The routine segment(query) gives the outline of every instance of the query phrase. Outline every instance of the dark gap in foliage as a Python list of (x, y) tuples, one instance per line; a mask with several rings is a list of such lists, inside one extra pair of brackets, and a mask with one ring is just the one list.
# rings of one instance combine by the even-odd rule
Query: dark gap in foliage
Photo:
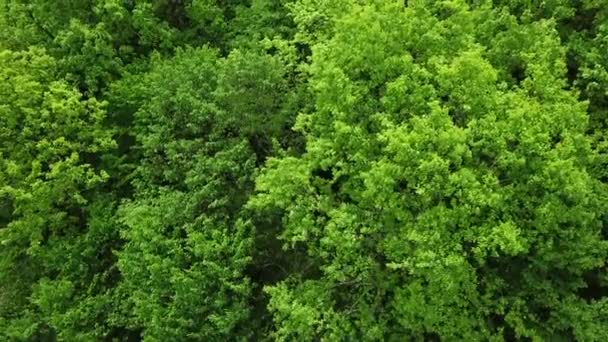
[(442, 340), (440, 335), (434, 332), (425, 332), (423, 335), (423, 340), (426, 342), (441, 342)]
[(267, 157), (271, 154), (272, 150), (272, 143), (267, 135), (263, 135), (256, 133), (254, 133), (248, 136), (249, 145), (250, 145), (255, 155), (256, 159), (256, 167), (259, 167), (265, 163)]
[[(129, 199), (133, 198), (134, 191), (134, 186), (131, 180), (134, 175), (135, 165), (129, 163), (125, 163), (119, 168), (117, 168), (108, 170), (110, 176), (108, 180), (96, 188), (101, 193), (111, 193), (113, 198), (118, 199)], [(117, 160), (122, 160), (126, 159), (124, 155), (120, 158), (118, 157), (110, 156), (108, 163), (110, 165), (118, 165), (113, 163)]]
[(132, 11), (135, 9), (135, 0), (122, 0), (123, 5), (127, 11), (131, 12)]
[(129, 132), (123, 130), (117, 134), (114, 139), (117, 144), (117, 152), (119, 156), (125, 156), (130, 154), (133, 146), (136, 146), (137, 142), (136, 136)]
[(450, 107), (448, 111), (448, 115), (452, 118), (454, 125), (461, 128), (465, 128), (467, 124), (466, 119), (466, 115), (462, 110), (458, 108)]
[[(272, 322), (272, 315), (268, 309), (268, 304), (270, 300), (270, 297), (264, 290), (265, 283), (253, 281), (253, 285), (251, 290), (251, 294), (248, 300), (249, 308), (251, 309), (249, 317), (257, 322)], [(270, 335), (269, 329), (271, 324), (257, 326), (253, 331), (249, 331), (252, 340), (258, 341)]]
[[(608, 241), (608, 214), (604, 214), (603, 216), (602, 223), (601, 236), (603, 240)], [(608, 182), (608, 179), (607, 179), (603, 182), (606, 183)]]
[(586, 272), (583, 276), (586, 286), (578, 290), (578, 296), (583, 299), (589, 303), (600, 300), (604, 298), (608, 297), (608, 283), (605, 283), (608, 279), (605, 275), (603, 276), (607, 278), (603, 280), (601, 279), (602, 271), (606, 273), (606, 270), (597, 269)]
[[(505, 326), (505, 324), (504, 315), (495, 313), (490, 313), (488, 317), (487, 318), (487, 324), (491, 331), (493, 332), (497, 332), (497, 330)], [(504, 339), (505, 338), (507, 337), (503, 335)]]
[(276, 46), (271, 46), (271, 47), (265, 50), (268, 55), (272, 56), (276, 56), (279, 52), (279, 51)]
[(579, 66), (576, 55), (573, 52), (569, 51), (566, 56), (567, 68), (567, 83), (570, 89), (571, 89), (575, 86), (574, 85), (577, 80), (579, 73)]
[(506, 342), (515, 342), (528, 341), (531, 339), (529, 339), (518, 337), (516, 332), (514, 328), (503, 320), (503, 337), (505, 341)]
[(45, 225), (41, 230), (41, 239), (39, 243), (40, 246), (46, 246), (53, 233), (49, 226), (47, 225)]
[(496, 275), (502, 279), (508, 279), (510, 285), (520, 284), (519, 280), (521, 277), (522, 273), (528, 266), (528, 261), (526, 256), (508, 256), (504, 255), (496, 256), (489, 255), (485, 261), (485, 267), (480, 272), (496, 273)]
[(188, 15), (187, 16), (186, 6), (190, 5), (191, 0), (160, 0), (162, 1), (157, 1), (156, 14), (172, 26), (180, 30), (182, 30), (191, 26), (191, 21)]
[[(375, 99), (379, 99), (383, 97), (383, 94), (385, 90), (384, 85), (380, 84), (375, 84), (369, 88), (369, 93), (371, 97)], [(367, 104), (373, 104), (376, 102), (371, 102)], [(367, 130), (369, 133), (370, 131), (369, 126)]]
[(567, 18), (561, 21), (559, 27), (567, 27), (579, 32), (586, 31), (595, 34), (595, 21), (597, 16), (599, 12), (599, 8), (585, 8), (578, 2), (574, 2), (579, 6), (576, 6), (575, 15)]
[(589, 100), (589, 123), (588, 127), (590, 132), (602, 132), (608, 129), (608, 110), (605, 109), (608, 108), (608, 95), (601, 93), (596, 93), (590, 94), (586, 91), (583, 90), (582, 95), (583, 99)]
[(101, 158), (103, 157), (101, 154), (93, 152), (80, 152), (79, 155), (79, 160), (84, 164), (88, 165), (95, 170), (98, 171), (101, 169), (102, 165)]
[(313, 177), (316, 177), (325, 180), (329, 181), (333, 180), (333, 170), (331, 169), (322, 169), (318, 168), (313, 170), (312, 171), (311, 173)]
[(0, 229), (4, 228), (7, 224), (11, 222), (13, 218), (13, 213), (15, 209), (14, 204), (14, 199), (10, 195), (6, 193), (0, 196)]
[(542, 322), (546, 322), (551, 319), (552, 310), (551, 308), (544, 306), (539, 306), (536, 311), (536, 315), (538, 319)]
[(299, 56), (301, 56), (302, 60), (307, 60), (308, 57), (312, 56), (312, 51), (310, 45), (306, 43), (296, 42), (295, 41), (295, 46), (297, 50)]
[(284, 125), (281, 131), (284, 132), (280, 137), (280, 145), (283, 149), (287, 149), (293, 154), (297, 156), (303, 155), (306, 151), (306, 143), (304, 135), (291, 129), (293, 126), (293, 122), (288, 124)]
[(519, 140), (515, 139), (509, 139), (506, 141), (507, 149), (510, 152), (516, 152), (520, 145), (520, 144)]
[(51, 327), (47, 324), (43, 322), (39, 322), (39, 326), (36, 330), (31, 337), (31, 340), (37, 342), (53, 342), (58, 341), (57, 332)]
[(352, 201), (349, 196), (347, 192), (343, 191), (342, 190), (344, 186), (347, 182), (349, 178), (349, 177), (345, 175), (341, 175), (331, 183), (330, 187), (332, 194), (343, 194), (343, 196), (345, 196), (340, 199), (343, 200), (347, 202), (347, 203)]
[(137, 342), (142, 341), (142, 336), (144, 331), (143, 328), (139, 328), (135, 329), (127, 327), (124, 327), (113, 327), (108, 334), (104, 337), (102, 341), (107, 342), (113, 342), (117, 341), (126, 342)]
[(519, 64), (512, 65), (509, 70), (509, 72), (510, 76), (514, 83), (514, 84), (519, 86), (523, 80), (525, 80), (526, 76), (526, 72), (525, 67), (521, 64), (517, 63)]
[(345, 281), (334, 285), (331, 292), (334, 305), (333, 304), (333, 308), (338, 312), (345, 311), (353, 310), (352, 303), (349, 298), (351, 293), (357, 293), (357, 288), (359, 284), (357, 280), (347, 280)]
[(408, 183), (406, 180), (400, 179), (394, 184), (393, 191), (399, 193), (403, 193), (410, 190), (409, 189)]
[(40, 173), (44, 173), (45, 174), (51, 171), (52, 162), (42, 161), (39, 164), (40, 169)]
[(125, 129), (121, 131), (113, 138), (117, 145), (115, 152), (107, 156), (106, 160), (103, 161), (106, 169), (110, 175), (109, 180), (102, 185), (100, 189), (107, 190), (103, 193), (114, 193), (116, 198), (121, 198), (123, 199), (132, 198), (134, 189), (131, 181), (136, 167), (136, 160), (141, 160), (141, 154), (139, 150), (132, 148), (138, 145), (136, 137)]
[[(97, 255), (97, 260), (102, 260), (98, 267), (96, 267), (93, 271), (98, 273), (103, 274), (103, 281), (100, 285), (106, 288), (112, 288), (117, 285), (122, 278), (122, 275), (119, 270), (120, 269), (116, 266), (117, 258), (114, 252), (119, 250), (124, 242), (116, 243), (112, 241), (107, 241), (102, 249)], [(119, 238), (115, 239), (120, 242)], [(99, 259), (104, 258), (106, 259)]]
[(441, 21), (443, 21), (447, 20), (456, 13), (457, 10), (448, 5), (439, 5), (435, 12), (435, 16)]
[(475, 254), (474, 250), (478, 245), (476, 241), (468, 240), (464, 240), (459, 244), (461, 244), (461, 248), (466, 259), (469, 264), (478, 267), (482, 266), (475, 256)]
[[(256, 231), (252, 260), (246, 268), (245, 275), (250, 278), (253, 284), (252, 293), (248, 301), (252, 309), (251, 316), (260, 322), (272, 322), (272, 316), (268, 309), (269, 295), (263, 291), (264, 286), (275, 284), (286, 279), (291, 275), (297, 274), (306, 279), (319, 279), (322, 274), (315, 261), (308, 256), (306, 245), (298, 244), (292, 248), (283, 249), (283, 241), (279, 238), (281, 226), (280, 216), (275, 213), (269, 213), (262, 217), (254, 217), (254, 224)], [(267, 337), (269, 331), (254, 331), (253, 335)], [(269, 329), (269, 325), (263, 325)]]
[(67, 208), (66, 212), (74, 226), (79, 232), (83, 232), (87, 230), (88, 222), (87, 212), (85, 208), (81, 206), (77, 205), (72, 205)]
[(455, 197), (451, 196), (446, 196), (448, 197), (443, 198), (438, 201), (439, 203), (439, 205), (441, 205), (446, 208), (446, 209), (451, 210), (456, 208), (458, 203)]
[(241, 130), (236, 124), (232, 123), (233, 124), (226, 125), (223, 131), (223, 137), (227, 139), (238, 138), (241, 134)]
[[(451, 95), (448, 93), (442, 93), (439, 97), (440, 104), (443, 108), (447, 108), (448, 114), (452, 120), (455, 126), (460, 127), (465, 127), (465, 117), (464, 113), (460, 109), (456, 107), (458, 105), (452, 99)], [(441, 88), (437, 85), (435, 85), (436, 88)]]
[(284, 280), (295, 271), (305, 277), (316, 277), (320, 272), (319, 268), (311, 267), (315, 262), (308, 255), (305, 245), (300, 244), (288, 249), (283, 248), (284, 243), (280, 237), (280, 232), (282, 224), (279, 218), (280, 216), (275, 213), (270, 213), (261, 217), (254, 217), (253, 223), (256, 228), (256, 233), (254, 243), (254, 253), (252, 256), (252, 261), (247, 268), (246, 274), (257, 284), (270, 285)]

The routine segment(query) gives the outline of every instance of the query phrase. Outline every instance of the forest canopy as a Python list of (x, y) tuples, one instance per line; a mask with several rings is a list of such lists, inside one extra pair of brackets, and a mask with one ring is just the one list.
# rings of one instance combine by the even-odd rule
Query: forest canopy
[(0, 341), (608, 341), (608, 4), (602, 0), (418, 0), (404, 1), (382, 0), (0, 0)]

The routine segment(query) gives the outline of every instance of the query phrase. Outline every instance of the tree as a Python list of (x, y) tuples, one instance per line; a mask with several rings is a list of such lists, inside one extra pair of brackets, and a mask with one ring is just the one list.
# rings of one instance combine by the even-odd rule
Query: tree
[(298, 116), (298, 127), (306, 136), (306, 154), (271, 159), (257, 182), (258, 194), (249, 205), (271, 216), (278, 211), (283, 224), (280, 234), (286, 249), (304, 248), (314, 261), (309, 271), (296, 272), (276, 285), (267, 287), (278, 339), (326, 339), (401, 340), (408, 337), (474, 340), (524, 338), (547, 340), (559, 338), (588, 340), (604, 337), (606, 298), (586, 295), (591, 285), (586, 281), (605, 267), (607, 244), (604, 233), (606, 190), (587, 170), (597, 159), (587, 132), (587, 103), (578, 101), (575, 92), (565, 90), (566, 69), (564, 52), (552, 21), (520, 23), (512, 15), (484, 6), (472, 8), (461, 1), (413, 2), (404, 7), (402, 2), (379, 2), (354, 6), (338, 19), (329, 39), (314, 45), (311, 84), (315, 94), (315, 111)]
[[(107, 311), (113, 274), (112, 267), (111, 247), (117, 236), (105, 220), (110, 216), (111, 204), (106, 196), (94, 194), (104, 185), (108, 175), (99, 159), (115, 146), (111, 132), (103, 127), (105, 103), (92, 99), (84, 100), (79, 92), (57, 77), (57, 63), (42, 50), (33, 48), (22, 52), (0, 51), (0, 75), (4, 81), (0, 89), (0, 210), (3, 214), (0, 223), (0, 304), (0, 333), (4, 339), (43, 339), (55, 336), (62, 339), (91, 338), (108, 327), (97, 321)], [(85, 329), (86, 324), (97, 323), (97, 328)]]
[(285, 91), (281, 63), (275, 58), (250, 52), (233, 51), (226, 59), (219, 58), (216, 52), (208, 48), (180, 50), (171, 60), (154, 59), (150, 72), (127, 77), (113, 87), (112, 94), (126, 111), (133, 110), (133, 153), (138, 155), (132, 181), (135, 192), (134, 199), (121, 206), (122, 235), (128, 242), (120, 253), (120, 270), (139, 325), (144, 329), (144, 339), (177, 339), (181, 340), (224, 339), (230, 336), (247, 336), (254, 331), (247, 331), (250, 310), (249, 301), (252, 286), (245, 272), (251, 260), (254, 232), (241, 211), (252, 190), (257, 160), (263, 161), (269, 150), (265, 149), (264, 134), (278, 136), (282, 127), (282, 100)]
[(227, 47), (232, 33), (228, 23), (235, 17), (236, 7), (243, 1), (170, 0), (125, 1), (121, 0), (65, 1), (50, 2), (46, 1), (3, 0), (0, 4), (0, 47), (13, 50), (22, 50), (34, 45), (44, 47), (56, 59), (60, 71), (88, 96), (99, 96), (109, 83), (119, 78), (124, 68), (132, 68), (131, 64), (145, 64), (145, 60), (154, 50), (169, 55), (177, 46), (210, 44), (220, 48)]

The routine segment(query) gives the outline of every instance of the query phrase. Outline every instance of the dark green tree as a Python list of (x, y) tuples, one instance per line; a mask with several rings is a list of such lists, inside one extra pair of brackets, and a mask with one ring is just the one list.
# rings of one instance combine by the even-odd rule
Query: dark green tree
[(121, 206), (122, 236), (127, 240), (119, 261), (124, 286), (129, 294), (138, 323), (144, 330), (144, 338), (152, 340), (214, 340), (237, 336), (246, 337), (253, 333), (249, 305), (252, 286), (245, 269), (250, 265), (255, 232), (242, 213), (242, 208), (252, 191), (256, 164), (262, 162), (272, 146), (269, 137), (278, 136), (283, 127), (282, 99), (287, 95), (280, 60), (266, 55), (236, 50), (223, 60), (211, 48), (179, 50), (174, 58), (167, 61), (155, 56), (150, 72), (126, 77), (114, 86), (112, 94), (123, 103), (123, 110), (133, 110), (133, 132), (135, 143), (131, 152), (137, 156), (132, 183), (135, 190), (134, 199)]

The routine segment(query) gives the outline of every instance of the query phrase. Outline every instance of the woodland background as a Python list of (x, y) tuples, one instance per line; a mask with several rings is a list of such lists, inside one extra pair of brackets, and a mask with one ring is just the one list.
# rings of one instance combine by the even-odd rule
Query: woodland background
[(0, 339), (6, 341), (208, 341), (239, 340), (326, 341), (608, 341), (608, 3), (604, 0), (408, 0), (0, 0)]

